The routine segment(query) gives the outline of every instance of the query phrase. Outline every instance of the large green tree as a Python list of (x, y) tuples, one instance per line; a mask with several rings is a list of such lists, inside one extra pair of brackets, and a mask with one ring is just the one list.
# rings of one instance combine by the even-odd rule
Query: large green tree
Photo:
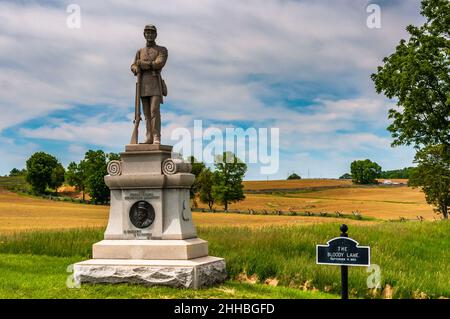
[(85, 200), (85, 196), (86, 186), (87, 180), (86, 163), (83, 159), (78, 164), (74, 162), (69, 163), (66, 173), (66, 181), (70, 186), (74, 186), (75, 187), (77, 191), (82, 192), (82, 197), (83, 201)]
[(421, 187), (425, 195), (427, 202), (435, 207), (435, 211), (442, 214), (445, 219), (448, 219), (448, 208), (450, 204), (450, 149), (441, 145), (429, 146), (417, 152), (414, 162), (418, 164), (416, 168), (412, 171), (408, 185), (415, 187)]
[(117, 160), (121, 158), (118, 154), (112, 153), (107, 154), (101, 150), (94, 151), (90, 149), (85, 155), (84, 161), (86, 176), (86, 189), (92, 199), (96, 202), (105, 203), (109, 200), (110, 196), (110, 192), (107, 186), (104, 181), (104, 176), (107, 175), (107, 163), (111, 160)]
[(43, 152), (35, 152), (26, 162), (26, 168), (27, 172), (26, 179), (31, 186), (34, 192), (40, 194), (45, 193), (47, 187), (53, 188), (57, 188), (62, 184), (61, 179), (61, 173), (64, 177), (64, 169), (57, 159), (57, 158), (50, 154)]
[(449, 159), (447, 155), (450, 151), (450, 2), (446, 0), (423, 0), (421, 4), (421, 14), (426, 18), (426, 22), (420, 27), (410, 25), (406, 28), (410, 36), (408, 40), (401, 40), (394, 53), (383, 59), (384, 65), (379, 67), (377, 73), (371, 75), (378, 93), (383, 93), (389, 98), (396, 98), (398, 109), (391, 109), (388, 113), (393, 122), (388, 128), (394, 138), (393, 145), (413, 145), (418, 151), (414, 160), (419, 164), (410, 177), (410, 185), (420, 186), (424, 192), (428, 202), (434, 204), (443, 215), (447, 217), (448, 197), (448, 178), (445, 174)]
[(208, 205), (210, 211), (213, 207), (215, 200), (213, 194), (214, 177), (214, 173), (208, 168), (204, 168), (200, 173), (198, 177), (198, 181), (199, 189), (198, 189), (200, 201)]
[(191, 163), (192, 168), (191, 172), (195, 177), (194, 183), (193, 184), (190, 189), (190, 198), (193, 199), (193, 204), (196, 208), (197, 205), (196, 200), (196, 196), (199, 192), (200, 186), (199, 180), (199, 176), (206, 166), (203, 162), (199, 162), (194, 156), (189, 156), (187, 160)]
[(49, 187), (54, 189), (56, 194), (59, 187), (62, 186), (65, 180), (65, 170), (63, 166), (58, 162), (58, 163), (54, 169), (52, 170), (50, 184), (49, 182)]
[(376, 91), (396, 100), (398, 108), (389, 110), (389, 118), (393, 120), (388, 129), (394, 138), (393, 145), (413, 145), (417, 148), (429, 145), (449, 145), (450, 129), (450, 24), (450, 2), (446, 0), (423, 0), (421, 6), (421, 14), (426, 18), (426, 22), (420, 27), (410, 25), (406, 28), (411, 37), (407, 40), (401, 39), (394, 53), (383, 59), (384, 65), (378, 67), (377, 73), (371, 76), (375, 84)]
[(376, 184), (377, 182), (376, 178), (380, 176), (381, 172), (381, 167), (377, 163), (373, 162), (368, 159), (364, 160), (356, 160), (351, 163), (351, 174), (353, 183), (358, 184)]
[(214, 184), (212, 188), (212, 193), (215, 200), (216, 201), (224, 205), (224, 209), (228, 211), (228, 204), (234, 202), (239, 201), (245, 198), (243, 191), (243, 186), (242, 182), (247, 168), (246, 164), (244, 163), (231, 152), (224, 152), (223, 155), (218, 155), (215, 160), (215, 164), (214, 179), (213, 177)]

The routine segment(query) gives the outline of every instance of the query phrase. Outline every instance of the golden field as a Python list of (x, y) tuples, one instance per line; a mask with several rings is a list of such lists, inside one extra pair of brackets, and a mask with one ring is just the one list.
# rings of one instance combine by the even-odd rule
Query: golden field
[[(257, 181), (244, 181), (243, 184), (245, 190), (254, 190), (277, 189), (300, 189), (305, 188), (328, 187), (336, 187), (340, 186), (344, 187), (353, 185), (351, 180), (327, 179), (301, 179), (299, 180), (275, 180), (263, 181), (265, 180)], [(386, 179), (395, 183), (402, 183), (406, 184), (408, 180), (406, 179)], [(385, 179), (377, 179), (381, 184)]]
[[(26, 196), (16, 194), (0, 189), (0, 234), (23, 231), (80, 228), (89, 227), (106, 227), (108, 218), (109, 206), (102, 206), (88, 205), (65, 202), (54, 201)], [(193, 218), (196, 225), (203, 226), (229, 226), (258, 227), (268, 225), (309, 224), (340, 221), (336, 218), (305, 217), (303, 216), (274, 216), (227, 214), (223, 213), (193, 213)], [(351, 224), (355, 223), (364, 224), (368, 221), (359, 221), (347, 220)]]
[[(436, 215), (426, 202), (423, 194), (420, 190), (410, 188), (406, 186), (388, 187), (351, 187), (350, 181), (328, 180), (299, 180), (301, 181), (245, 182), (246, 187), (254, 189), (255, 185), (269, 184), (269, 189), (289, 187), (298, 188), (329, 186), (337, 186), (336, 183), (342, 183), (344, 187), (278, 195), (266, 194), (246, 194), (245, 200), (230, 205), (230, 209), (246, 210), (250, 209), (271, 211), (275, 210), (308, 212), (326, 212), (333, 213), (337, 211), (348, 215), (357, 210), (363, 216), (386, 220), (403, 218), (414, 219), (419, 215), (428, 220), (433, 220)], [(16, 194), (0, 188), (0, 233), (7, 233), (26, 230), (41, 229), (61, 229), (85, 227), (106, 227), (109, 207), (54, 201)], [(321, 223), (343, 221), (343, 219), (308, 216), (282, 216), (212, 213), (192, 213), (195, 223), (200, 226), (240, 226), (257, 227), (269, 225), (283, 225)], [(346, 223), (374, 223), (370, 221), (360, 221), (344, 219)], [(203, 203), (199, 207), (206, 207)], [(221, 205), (215, 208), (222, 209)]]
[(62, 229), (84, 227), (99, 227), (106, 225), (108, 217), (108, 207), (61, 202), (24, 196), (9, 192), (0, 188), (0, 233), (6, 233), (26, 230), (39, 229)]
[(352, 180), (324, 179), (302, 179), (298, 180), (275, 180), (263, 181), (265, 180), (257, 181), (243, 181), (244, 190), (253, 190), (276, 189), (296, 189), (312, 187), (324, 187), (347, 186), (352, 186)]
[[(244, 182), (246, 189), (260, 189), (317, 188), (313, 191), (282, 194), (245, 194), (245, 200), (229, 205), (229, 210), (245, 210), (249, 209), (262, 210), (304, 211), (333, 213), (337, 211), (346, 214), (352, 214), (353, 211), (357, 211), (364, 216), (387, 220), (400, 218), (415, 219), (420, 215), (427, 220), (432, 220), (437, 217), (431, 206), (427, 204), (423, 192), (419, 189), (415, 189), (405, 186), (379, 186), (351, 187), (351, 181), (333, 180), (295, 180), (291, 181), (258, 181)], [(337, 186), (340, 182), (345, 187), (328, 189), (316, 189), (320, 187)], [(407, 183), (407, 180), (393, 180), (391, 181)], [(205, 208), (204, 203), (198, 206)]]

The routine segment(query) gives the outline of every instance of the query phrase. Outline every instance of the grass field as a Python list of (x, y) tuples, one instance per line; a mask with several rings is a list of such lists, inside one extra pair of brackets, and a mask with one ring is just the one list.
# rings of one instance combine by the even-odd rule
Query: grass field
[[(350, 215), (354, 212), (359, 212), (364, 217), (388, 220), (397, 220), (401, 218), (414, 219), (420, 216), (427, 220), (433, 220), (439, 218), (434, 212), (432, 207), (426, 203), (424, 193), (419, 189), (414, 189), (406, 186), (407, 180), (403, 179), (394, 179), (390, 181), (406, 184), (393, 186), (380, 185), (376, 186), (353, 186), (350, 180), (326, 179), (303, 179), (300, 180), (244, 181), (244, 189), (257, 191), (266, 190), (272, 190), (268, 193), (246, 193), (246, 199), (240, 202), (230, 204), (228, 209), (248, 211), (248, 209), (273, 211), (274, 210), (308, 212), (316, 213), (325, 212), (333, 214), (337, 212)], [(68, 195), (76, 197), (73, 188), (65, 186), (59, 189)], [(199, 203), (199, 208), (208, 208), (205, 204)], [(220, 210), (220, 204), (214, 207)], [(0, 193), (0, 204), (3, 198)], [(202, 219), (208, 222), (207, 218)]]
[[(424, 193), (419, 189), (414, 189), (406, 186), (407, 180), (403, 179), (396, 179), (390, 180), (405, 185), (395, 185), (355, 186), (348, 180), (326, 179), (303, 179), (300, 180), (244, 181), (244, 189), (248, 191), (252, 190), (258, 192), (266, 189), (266, 193), (246, 193), (246, 199), (240, 202), (230, 204), (228, 209), (246, 211), (251, 209), (260, 211), (264, 210), (271, 211), (275, 210), (318, 213), (325, 212), (332, 214), (336, 212), (352, 216), (352, 212), (358, 212), (364, 217), (388, 220), (397, 220), (401, 218), (410, 219), (415, 219), (420, 216), (427, 220), (432, 220), (440, 218), (434, 212), (432, 207), (426, 203)], [(73, 189), (66, 186), (58, 190), (70, 196), (76, 195)], [(255, 224), (256, 218), (250, 218), (248, 224)], [(199, 208), (208, 208), (205, 204), (199, 203)], [(208, 217), (203, 217), (202, 221), (209, 222)], [(221, 205), (216, 205), (215, 209), (221, 209)], [(294, 222), (302, 221), (301, 217)], [(304, 221), (313, 221), (313, 219), (308, 219)]]
[(105, 227), (108, 217), (108, 207), (104, 206), (85, 205), (53, 201), (45, 199), (41, 199), (29, 196), (19, 195), (0, 188), (0, 233), (20, 231), (34, 229), (59, 229), (85, 227)]
[[(397, 187), (340, 188), (301, 192), (273, 194), (246, 194), (246, 199), (241, 202), (229, 205), (231, 209), (282, 210), (287, 211), (334, 212), (338, 211), (350, 215), (354, 211), (358, 211), (365, 217), (388, 220), (392, 219), (397, 220), (401, 217), (415, 220), (417, 215), (423, 216), (427, 220), (433, 220), (436, 216), (431, 207), (425, 202), (423, 194), (420, 190), (406, 187)], [(67, 202), (53, 201), (13, 193), (0, 188), (0, 234), (35, 229), (62, 229), (86, 227), (106, 227), (109, 207), (105, 206), (85, 205)], [(351, 224), (366, 224), (372, 221), (356, 221), (345, 219), (297, 216), (281, 216), (245, 215), (218, 213), (194, 213), (193, 218), (197, 225), (204, 226), (227, 226), (258, 227), (269, 225), (313, 224), (344, 221)]]
[[(419, 190), (401, 186), (354, 187), (348, 186), (326, 189), (306, 189), (268, 194), (247, 194), (244, 201), (231, 205), (231, 209), (254, 209), (321, 212), (325, 211), (347, 213), (357, 210), (364, 216), (375, 218), (371, 220), (353, 220), (339, 218), (308, 216), (249, 215), (225, 213), (194, 213), (193, 217), (200, 237), (209, 241), (210, 254), (226, 258), (229, 280), (218, 287), (196, 291), (121, 285), (84, 285), (79, 289), (68, 289), (65, 284), (68, 274), (66, 270), (68, 265), (90, 257), (92, 244), (102, 239), (108, 216), (109, 207), (57, 201), (16, 194), (0, 188), (0, 298), (241, 298), (336, 298), (340, 288), (339, 267), (315, 265), (315, 245), (338, 235), (339, 223), (349, 224), (350, 235), (362, 244), (371, 246), (372, 262), (380, 266), (382, 273), (381, 290), (369, 290), (366, 285), (368, 274), (365, 268), (355, 267), (350, 268), (351, 296), (361, 298), (387, 297), (402, 298), (429, 298), (450, 297), (450, 255), (448, 251), (450, 224), (444, 221), (432, 221), (435, 215)], [(401, 217), (414, 219), (418, 214), (430, 221), (386, 222)]]
[[(79, 289), (67, 289), (65, 283), (68, 275), (67, 266), (73, 263), (90, 257), (92, 244), (102, 239), (104, 229), (87, 229), (81, 230), (28, 232), (0, 236), (0, 297), (67, 298), (106, 297), (159, 298), (202, 298), (206, 297), (237, 298), (308, 298), (335, 297), (339, 290), (340, 276), (339, 267), (315, 265), (315, 245), (338, 235), (338, 223), (328, 223), (303, 226), (273, 226), (261, 228), (211, 227), (199, 227), (199, 236), (210, 242), (210, 254), (226, 258), (229, 279), (225, 284), (214, 288), (193, 291), (164, 288), (151, 288), (123, 285), (84, 285)], [(361, 243), (371, 246), (372, 264), (378, 264), (381, 269), (381, 287), (390, 298), (429, 298), (450, 297), (450, 254), (448, 250), (450, 226), (446, 221), (416, 223), (383, 223), (350, 226), (350, 235)], [(349, 282), (352, 297), (366, 298), (381, 297), (383, 290), (369, 290), (366, 285), (368, 274), (364, 267), (350, 267)], [(263, 284), (269, 282), (276, 287)]]
[[(29, 196), (21, 195), (0, 189), (0, 234), (32, 230), (43, 230), (66, 229), (90, 227), (106, 227), (110, 207), (106, 206), (86, 205), (67, 202), (53, 201)], [(259, 227), (269, 225), (312, 224), (326, 222), (337, 222), (341, 219), (333, 218), (310, 217), (298, 216), (277, 216), (245, 215), (218, 213), (193, 213), (193, 218), (196, 225), (205, 226), (215, 226), (219, 225), (224, 226)], [(344, 220), (351, 224), (360, 224), (369, 223), (369, 221)]]
[(337, 298), (338, 296), (327, 293), (315, 292), (280, 286), (274, 287), (262, 284), (252, 285), (234, 281), (228, 281), (221, 285), (207, 289), (193, 290), (164, 287), (147, 287), (136, 285), (83, 285), (79, 288), (67, 288), (66, 281), (72, 282), (70, 278), (71, 273), (66, 271), (68, 266), (80, 260), (79, 256), (65, 257), (56, 257), (40, 255), (6, 254), (0, 254), (0, 299), (9, 298), (150, 298), (154, 299), (167, 298), (281, 298), (315, 299), (328, 298)]

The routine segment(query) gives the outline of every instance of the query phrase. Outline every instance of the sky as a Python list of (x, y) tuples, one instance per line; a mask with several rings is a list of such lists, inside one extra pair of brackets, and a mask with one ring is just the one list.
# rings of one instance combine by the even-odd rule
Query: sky
[[(224, 132), (228, 128), (279, 129), (278, 168), (269, 174), (262, 174), (260, 162), (248, 165), (247, 180), (284, 179), (292, 172), (311, 178), (336, 178), (347, 172), (353, 160), (368, 158), (380, 164), (385, 171), (413, 165), (414, 150), (409, 147), (391, 147), (392, 139), (386, 128), (389, 124), (388, 109), (395, 107), (395, 102), (377, 94), (370, 78), (385, 57), (393, 53), (400, 39), (409, 37), (405, 29), (408, 24), (421, 25), (420, 0), (294, 0), (225, 0), (125, 1), (121, 0), (99, 1), (2, 1), (0, 7), (0, 175), (6, 175), (14, 167), (23, 168), (28, 157), (35, 152), (44, 151), (55, 155), (66, 167), (71, 160), (78, 162), (88, 149), (101, 149), (107, 152), (122, 152), (130, 139), (134, 114), (135, 79), (130, 69), (136, 50), (146, 45), (142, 30), (147, 23), (158, 27), (157, 43), (168, 48), (168, 60), (162, 74), (168, 86), (169, 93), (161, 107), (163, 144), (177, 144), (172, 135), (180, 127), (193, 133), (194, 121), (202, 121), (203, 128), (217, 128)], [(370, 4), (379, 5), (379, 28), (368, 28), (367, 21), (373, 12), (365, 11)], [(77, 4), (76, 16), (69, 4)], [(249, 153), (258, 151), (248, 146)], [(73, 21), (81, 23), (74, 28)]]

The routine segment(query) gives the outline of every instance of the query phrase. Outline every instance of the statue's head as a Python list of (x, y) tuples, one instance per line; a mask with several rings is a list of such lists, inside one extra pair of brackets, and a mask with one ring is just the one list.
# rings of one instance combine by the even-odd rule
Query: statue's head
[(146, 25), (144, 29), (144, 36), (147, 41), (155, 41), (155, 40), (157, 36), (157, 30), (155, 26), (153, 25)]
[(145, 203), (139, 203), (137, 209), (137, 217), (140, 222), (142, 222), (146, 220), (147, 216), (147, 209), (145, 205)]

